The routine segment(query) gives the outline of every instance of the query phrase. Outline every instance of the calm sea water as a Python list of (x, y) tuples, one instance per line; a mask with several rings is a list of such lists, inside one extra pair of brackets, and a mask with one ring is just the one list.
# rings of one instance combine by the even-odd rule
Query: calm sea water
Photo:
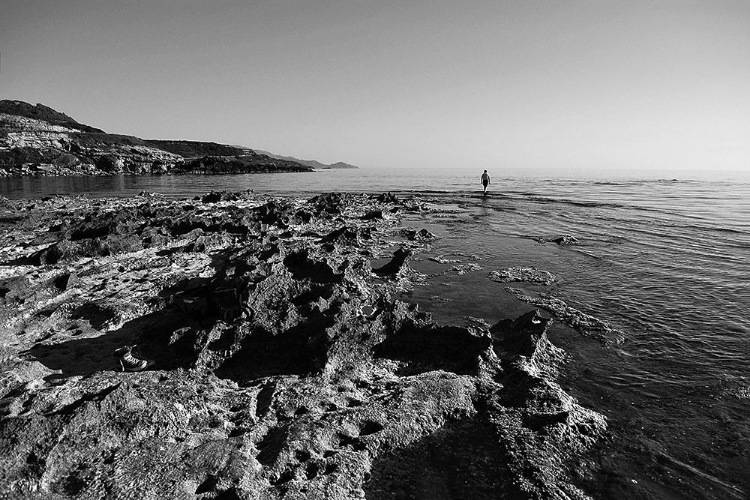
[[(534, 266), (554, 273), (559, 281), (545, 291), (624, 332), (625, 342), (606, 347), (557, 324), (550, 335), (573, 356), (562, 376), (563, 386), (583, 404), (607, 415), (614, 437), (601, 448), (596, 477), (589, 479), (589, 489), (597, 498), (750, 498), (750, 354), (750, 176), (746, 174), (657, 174), (523, 173), (494, 172), (489, 197), (478, 194), (480, 170), (468, 174), (452, 171), (357, 170), (308, 173), (226, 176), (54, 178), (0, 179), (0, 195), (12, 198), (30, 198), (56, 194), (82, 194), (93, 196), (130, 196), (147, 190), (173, 196), (193, 196), (213, 190), (254, 190), (258, 194), (305, 195), (331, 191), (376, 192), (392, 191), (451, 208), (441, 215), (415, 217), (407, 223), (426, 226), (441, 236), (432, 253), (461, 260), (463, 256), (478, 255), (482, 269), (461, 275), (441, 275), (409, 297), (448, 322), (468, 315), (494, 321), (532, 308), (519, 302), (516, 310), (507, 311), (504, 286), (486, 279), (488, 271), (513, 266)], [(561, 236), (574, 236), (580, 244), (566, 247), (537, 241)], [(426, 259), (415, 265), (437, 266)]]

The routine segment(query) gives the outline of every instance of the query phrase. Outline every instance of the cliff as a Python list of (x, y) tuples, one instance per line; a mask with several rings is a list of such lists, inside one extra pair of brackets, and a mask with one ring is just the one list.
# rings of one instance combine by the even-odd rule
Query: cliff
[(290, 172), (310, 172), (313, 168), (293, 161), (279, 159), (248, 149), (208, 142), (149, 140), (127, 135), (109, 134), (99, 129), (78, 122), (67, 115), (41, 104), (33, 105), (21, 101), (1, 100), (0, 105), (0, 176), (75, 175), (106, 175), (129, 174), (137, 175), (243, 173)]

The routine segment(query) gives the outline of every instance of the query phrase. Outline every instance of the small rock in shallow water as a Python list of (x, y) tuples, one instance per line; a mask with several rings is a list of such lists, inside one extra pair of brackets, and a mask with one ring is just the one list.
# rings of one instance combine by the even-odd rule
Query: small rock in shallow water
[(490, 280), (501, 283), (516, 282), (528, 282), (533, 284), (546, 285), (550, 285), (558, 280), (552, 273), (531, 267), (516, 267), (514, 268), (509, 268), (499, 271), (493, 271), (487, 276)]

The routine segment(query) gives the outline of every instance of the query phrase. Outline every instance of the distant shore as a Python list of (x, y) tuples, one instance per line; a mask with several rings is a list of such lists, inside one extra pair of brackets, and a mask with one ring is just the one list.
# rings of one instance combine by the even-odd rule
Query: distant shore
[(115, 155), (98, 157), (93, 161), (86, 164), (86, 159), (79, 156), (61, 154), (54, 158), (34, 162), (21, 160), (16, 161), (14, 165), (8, 165), (4, 168), (0, 168), (0, 177), (65, 176), (105, 176), (128, 175), (202, 175), (251, 174), (301, 172), (314, 172), (313, 168), (267, 158), (259, 158), (249, 155), (227, 157), (223, 156), (212, 157), (208, 156), (191, 159), (174, 159), (170, 162), (155, 161), (134, 156)]

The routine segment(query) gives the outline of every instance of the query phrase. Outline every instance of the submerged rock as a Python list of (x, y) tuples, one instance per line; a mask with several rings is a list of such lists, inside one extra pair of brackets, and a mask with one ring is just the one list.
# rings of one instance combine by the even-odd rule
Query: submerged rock
[(611, 343), (623, 343), (625, 336), (624, 332), (593, 316), (569, 306), (563, 301), (548, 294), (540, 294), (536, 297), (529, 296), (522, 290), (509, 287), (505, 290), (519, 299), (549, 311), (567, 325), (588, 337), (596, 339), (604, 344)]

